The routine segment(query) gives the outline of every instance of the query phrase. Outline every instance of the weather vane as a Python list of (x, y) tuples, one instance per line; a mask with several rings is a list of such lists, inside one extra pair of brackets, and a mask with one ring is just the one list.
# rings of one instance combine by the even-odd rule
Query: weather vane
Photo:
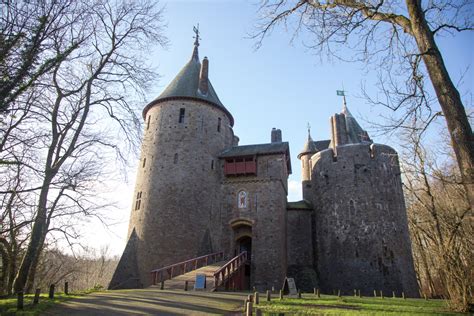
[(195, 44), (195, 46), (199, 46), (199, 41), (201, 38), (199, 34), (199, 24), (198, 22), (197, 27), (195, 26), (193, 26), (193, 30), (196, 35), (192, 37), (195, 38), (194, 46)]

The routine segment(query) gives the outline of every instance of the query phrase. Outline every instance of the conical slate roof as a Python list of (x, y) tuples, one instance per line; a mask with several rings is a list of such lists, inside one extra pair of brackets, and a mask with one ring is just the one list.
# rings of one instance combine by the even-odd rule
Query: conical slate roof
[(366, 131), (362, 129), (358, 122), (357, 121), (350, 112), (347, 107), (346, 103), (344, 101), (344, 104), (343, 109), (341, 113), (345, 115), (346, 129), (349, 143), (359, 143), (365, 141), (370, 141), (370, 140)]
[(223, 110), (228, 116), (232, 125), (235, 123), (231, 114), (220, 101), (211, 83), (208, 78), (208, 90), (206, 94), (202, 94), (199, 90), (199, 82), (201, 67), (201, 63), (198, 56), (198, 50), (196, 44), (195, 45), (192, 57), (188, 62), (160, 95), (146, 106), (143, 111), (143, 116), (144, 118), (149, 108), (161, 102), (173, 99), (196, 99), (204, 101)]
[(302, 150), (298, 155), (298, 159), (302, 158), (300, 157), (306, 154), (313, 154), (317, 152), (318, 152), (318, 150), (311, 136), (308, 131), (308, 138)]

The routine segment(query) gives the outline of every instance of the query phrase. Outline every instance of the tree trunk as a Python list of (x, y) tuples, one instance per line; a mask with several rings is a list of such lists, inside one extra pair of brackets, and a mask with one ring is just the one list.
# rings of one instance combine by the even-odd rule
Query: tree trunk
[(43, 246), (44, 239), (44, 235), (47, 231), (47, 198), (52, 177), (47, 177), (43, 183), (40, 195), (37, 211), (37, 216), (36, 216), (31, 234), (30, 243), (29, 243), (25, 254), (22, 261), (13, 287), (16, 294), (21, 291), (24, 291), (28, 278), (28, 276), (35, 261), (37, 260)]
[(444, 63), (443, 59), (434, 39), (433, 33), (427, 24), (421, 4), (421, 0), (406, 0), (408, 10), (410, 18), (413, 35), (416, 40), (419, 50), (425, 64), (432, 83), (444, 115), (446, 120), (452, 144), (463, 181), (471, 207), (474, 207), (474, 141), (471, 127), (468, 120), (467, 116), (458, 91), (451, 80)]

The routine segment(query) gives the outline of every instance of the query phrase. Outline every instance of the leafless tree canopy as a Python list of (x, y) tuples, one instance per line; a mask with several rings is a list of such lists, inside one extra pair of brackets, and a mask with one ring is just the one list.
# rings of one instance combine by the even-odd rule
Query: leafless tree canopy
[(4, 113), (0, 122), (0, 187), (3, 225), (0, 245), (4, 269), (2, 274), (3, 288), (6, 292), (28, 290), (33, 286), (42, 248), (49, 234), (60, 235), (72, 245), (77, 235), (74, 222), (88, 216), (99, 216), (98, 212), (104, 205), (95, 195), (102, 179), (116, 171), (113, 162), (124, 161), (129, 151), (137, 148), (141, 129), (138, 109), (148, 86), (157, 77), (147, 62), (147, 54), (152, 44), (165, 45), (167, 40), (163, 35), (162, 13), (157, 4), (147, 1), (68, 1), (51, 0), (47, 1), (7, 1), (2, 4), (1, 48), (6, 54), (1, 54), (0, 67), (3, 82), (0, 89), (0, 102)]

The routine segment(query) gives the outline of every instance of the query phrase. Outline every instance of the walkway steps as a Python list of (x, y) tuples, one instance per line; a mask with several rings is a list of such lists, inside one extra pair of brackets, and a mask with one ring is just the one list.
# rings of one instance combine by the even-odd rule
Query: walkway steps
[[(197, 274), (206, 274), (206, 291), (211, 291), (214, 287), (214, 273), (222, 267), (228, 261), (220, 261), (200, 268), (175, 277), (171, 279), (164, 282), (164, 289), (169, 290), (173, 290), (184, 289), (185, 285), (185, 281), (188, 281), (188, 291), (194, 290), (194, 286), (195, 280)], [(151, 288), (160, 288), (160, 284), (156, 285), (152, 285)]]

